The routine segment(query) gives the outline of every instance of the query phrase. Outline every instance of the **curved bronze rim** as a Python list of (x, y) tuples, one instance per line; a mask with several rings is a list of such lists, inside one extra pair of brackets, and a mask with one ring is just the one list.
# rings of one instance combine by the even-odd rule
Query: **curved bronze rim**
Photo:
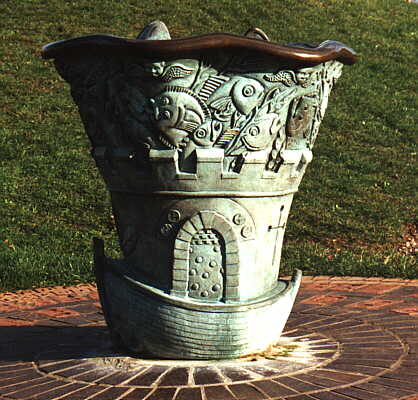
[(191, 57), (214, 51), (218, 52), (223, 50), (233, 53), (249, 52), (253, 54), (281, 59), (299, 65), (314, 65), (332, 60), (336, 60), (348, 65), (355, 64), (357, 57), (356, 52), (349, 47), (337, 41), (326, 41), (315, 47), (300, 47), (288, 45), (281, 45), (263, 40), (250, 38), (243, 36), (220, 33), (215, 33), (187, 38), (167, 40), (141, 40), (124, 38), (108, 35), (89, 35), (51, 43), (42, 48), (42, 57), (46, 59), (87, 54), (120, 55), (120, 54), (136, 56), (147, 59), (160, 59), (176, 57)]

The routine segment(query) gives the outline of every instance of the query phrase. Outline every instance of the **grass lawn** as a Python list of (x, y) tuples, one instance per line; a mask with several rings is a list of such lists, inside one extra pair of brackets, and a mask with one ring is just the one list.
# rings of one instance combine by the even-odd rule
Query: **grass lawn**
[(90, 245), (93, 235), (105, 239), (108, 253), (116, 257), (119, 251), (108, 195), (89, 154), (89, 145), (67, 85), (57, 74), (51, 62), (40, 59), (40, 48), (48, 42), (93, 33), (105, 33), (134, 38), (142, 27), (157, 18), (167, 23), (173, 38), (212, 32), (244, 33), (249, 27), (260, 27), (276, 42), (303, 41), (315, 44), (328, 39), (338, 40), (354, 48), (361, 56), (357, 65), (345, 68), (334, 91), (314, 149), (314, 158), (295, 197), (285, 239), (281, 273), (287, 274), (297, 267), (303, 269), (305, 274), (327, 274), (418, 278), (416, 259), (410, 249), (417, 226), (417, 93), (418, 72), (417, 67), (418, 5), (400, 0), (223, 0), (204, 2), (193, 0), (176, 1), (100, 0), (1, 0), (0, 5), (0, 90), (0, 291), (92, 281), (92, 257)]

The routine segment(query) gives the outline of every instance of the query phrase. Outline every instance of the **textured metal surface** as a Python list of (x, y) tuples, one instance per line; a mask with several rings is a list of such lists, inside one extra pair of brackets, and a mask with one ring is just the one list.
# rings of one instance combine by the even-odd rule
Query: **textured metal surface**
[(245, 37), (221, 34), (173, 40), (163, 22), (155, 22), (145, 27), (136, 40), (97, 35), (55, 43), (44, 48), (43, 57), (54, 57), (58, 73), (71, 84), (71, 92), (93, 147), (92, 155), (111, 194), (112, 205), (124, 260), (106, 260), (102, 243), (95, 242), (96, 276), (105, 316), (113, 337), (135, 352), (147, 351), (158, 356), (178, 358), (230, 358), (265, 348), (277, 339), (289, 314), (297, 290), (298, 280), (285, 284), (278, 279), (283, 238), (293, 196), (312, 157), (312, 151), (333, 85), (341, 75), (343, 63), (352, 64), (355, 60), (355, 52), (340, 43), (328, 41), (317, 47), (307, 45), (281, 46), (271, 43), (261, 30), (250, 30)]
[(225, 267), (224, 263), (225, 255), (225, 246), (218, 234), (213, 229), (199, 230), (192, 238), (189, 248), (190, 257), (189, 258), (189, 270), (188, 297), (193, 298), (211, 300), (217, 301), (221, 300), (224, 296)]
[(104, 272), (101, 276), (100, 286), (104, 288), (104, 296), (113, 334), (130, 349), (138, 353), (156, 355), (160, 357), (176, 359), (220, 359), (233, 358), (263, 350), (272, 343), (277, 342), (290, 313), (300, 283), (301, 273), (296, 274), (291, 282), (279, 282), (275, 291), (268, 297), (259, 301), (249, 302), (248, 308), (244, 302), (236, 304), (224, 304), (222, 312), (208, 312), (204, 304), (195, 301), (193, 310), (185, 300), (183, 304), (171, 300), (169, 296), (153, 291), (143, 285), (138, 285), (112, 272), (109, 259), (103, 267)]

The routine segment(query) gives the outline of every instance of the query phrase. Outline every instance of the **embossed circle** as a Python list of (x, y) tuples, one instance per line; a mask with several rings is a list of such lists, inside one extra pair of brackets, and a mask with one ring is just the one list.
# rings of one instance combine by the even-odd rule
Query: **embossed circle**
[(244, 224), (246, 220), (245, 216), (239, 213), (236, 213), (233, 218), (233, 222), (237, 225), (242, 225)]
[(241, 231), (241, 235), (245, 238), (249, 238), (252, 234), (252, 227), (248, 225), (246, 226), (244, 226)]
[(172, 223), (176, 223), (180, 221), (181, 215), (179, 211), (175, 209), (169, 210), (167, 217), (168, 221)]

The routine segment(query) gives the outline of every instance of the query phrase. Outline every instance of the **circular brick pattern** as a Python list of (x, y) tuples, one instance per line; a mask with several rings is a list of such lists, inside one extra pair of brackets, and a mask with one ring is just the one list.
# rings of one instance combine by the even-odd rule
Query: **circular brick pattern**
[(265, 353), (239, 360), (203, 362), (139, 359), (116, 353), (111, 346), (94, 287), (89, 285), (67, 288), (55, 288), (0, 295), (0, 398), (19, 400), (27, 399), (48, 400), (226, 400), (290, 399), (299, 400), (351, 400), (416, 399), (418, 390), (418, 282), (392, 281), (357, 279), (332, 279), (324, 277), (316, 279), (304, 278), (298, 298), (280, 343)]
[(334, 340), (324, 335), (304, 332), (300, 335), (289, 338), (283, 337), (279, 343), (264, 353), (237, 360), (203, 361), (151, 360), (129, 357), (128, 355), (115, 353), (109, 341), (105, 339), (96, 351), (82, 344), (62, 354), (59, 360), (54, 360), (55, 352), (47, 352), (39, 354), (35, 363), (38, 371), (43, 374), (58, 380), (63, 379), (73, 382), (94, 383), (98, 385), (105, 385), (109, 384), (133, 388), (152, 388), (156, 386), (161, 388), (174, 387), (202, 387), (222, 384), (239, 383), (251, 383), (263, 380), (277, 378), (307, 371), (328, 364), (339, 357), (339, 344)]

